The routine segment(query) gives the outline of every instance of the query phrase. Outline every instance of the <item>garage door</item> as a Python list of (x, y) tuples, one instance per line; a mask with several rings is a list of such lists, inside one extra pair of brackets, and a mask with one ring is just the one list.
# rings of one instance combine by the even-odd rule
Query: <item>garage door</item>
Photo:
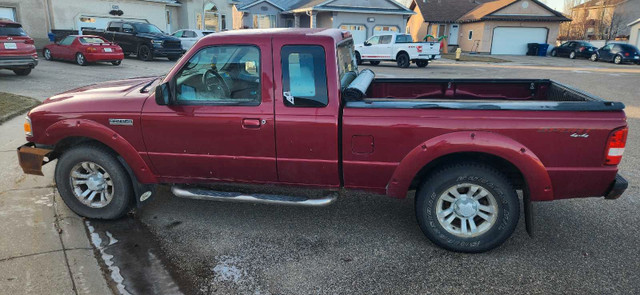
[(13, 8), (1, 7), (0, 8), (0, 19), (9, 19), (13, 21), (15, 21), (15, 13)]
[(515, 28), (499, 27), (494, 29), (492, 44), (491, 49), (491, 54), (520, 55), (525, 55), (527, 51), (527, 43), (546, 43), (548, 30), (545, 28)]
[(341, 25), (339, 29), (349, 31), (352, 35), (354, 42), (354, 44), (363, 44), (365, 40), (366, 42), (367, 36), (366, 27), (363, 25)]

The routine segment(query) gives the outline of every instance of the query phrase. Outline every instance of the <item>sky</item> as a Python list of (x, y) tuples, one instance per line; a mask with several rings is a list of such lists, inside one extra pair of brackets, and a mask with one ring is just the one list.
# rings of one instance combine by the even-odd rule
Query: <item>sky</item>
[(563, 5), (564, 1), (562, 0), (542, 0), (542, 2), (543, 2), (550, 7), (558, 11), (563, 12)]

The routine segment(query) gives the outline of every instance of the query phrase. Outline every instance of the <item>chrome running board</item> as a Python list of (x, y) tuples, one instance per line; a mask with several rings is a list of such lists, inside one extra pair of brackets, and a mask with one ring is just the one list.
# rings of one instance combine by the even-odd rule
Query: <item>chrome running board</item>
[(265, 204), (286, 205), (300, 206), (319, 207), (330, 205), (337, 200), (337, 193), (321, 198), (313, 199), (305, 197), (288, 196), (284, 195), (256, 194), (245, 194), (237, 192), (225, 192), (193, 187), (186, 187), (172, 186), (171, 191), (177, 197), (193, 199), (232, 202), (257, 203)]

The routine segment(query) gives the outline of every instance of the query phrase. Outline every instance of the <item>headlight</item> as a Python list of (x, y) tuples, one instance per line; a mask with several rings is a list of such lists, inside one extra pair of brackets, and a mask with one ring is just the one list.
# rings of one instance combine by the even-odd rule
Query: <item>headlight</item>
[(154, 46), (161, 46), (163, 42), (163, 40), (153, 40), (151, 41)]
[(33, 137), (33, 133), (32, 124), (30, 119), (27, 115), (27, 117), (25, 117), (25, 121), (24, 126), (25, 136), (28, 137)]

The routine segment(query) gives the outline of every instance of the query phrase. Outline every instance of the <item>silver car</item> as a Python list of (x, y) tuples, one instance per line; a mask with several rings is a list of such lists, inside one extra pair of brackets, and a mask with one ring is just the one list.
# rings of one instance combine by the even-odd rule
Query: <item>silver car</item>
[(178, 30), (171, 35), (178, 38), (181, 39), (182, 49), (186, 51), (190, 49), (199, 39), (209, 34), (214, 33), (214, 31), (202, 30), (198, 30), (185, 29), (181, 30)]

